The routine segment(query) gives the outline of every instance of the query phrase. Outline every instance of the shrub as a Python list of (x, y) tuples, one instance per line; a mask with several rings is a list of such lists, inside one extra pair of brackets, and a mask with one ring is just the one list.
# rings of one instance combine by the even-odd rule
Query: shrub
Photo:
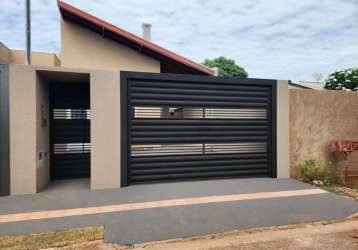
[(342, 184), (342, 178), (338, 171), (335, 170), (330, 167), (324, 167), (319, 164), (314, 160), (307, 160), (300, 165), (300, 169), (302, 181), (312, 183), (325, 185), (323, 186), (331, 186), (334, 184)]
[(329, 180), (329, 175), (327, 170), (319, 165), (313, 160), (307, 160), (300, 166), (302, 180), (306, 182), (310, 182), (311, 183), (315, 181), (321, 181), (325, 186)]
[(342, 170), (340, 171), (337, 169), (331, 169), (330, 172), (331, 180), (332, 184), (343, 185), (344, 183), (343, 178), (343, 174)]

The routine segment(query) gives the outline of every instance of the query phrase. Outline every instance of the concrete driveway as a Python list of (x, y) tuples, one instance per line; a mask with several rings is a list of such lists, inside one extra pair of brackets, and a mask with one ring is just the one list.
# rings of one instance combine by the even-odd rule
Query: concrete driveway
[(38, 194), (0, 198), (0, 235), (8, 235), (47, 232), (86, 226), (105, 225), (105, 241), (125, 244), (161, 240), (198, 235), (217, 233), (238, 229), (281, 225), (313, 221), (340, 219), (358, 212), (358, 203), (347, 198), (323, 191), (306, 184), (289, 179), (256, 178), (258, 179), (239, 179), (187, 182), (131, 186), (120, 189), (90, 191), (88, 180), (81, 180), (57, 182), (52, 183), (46, 190)]

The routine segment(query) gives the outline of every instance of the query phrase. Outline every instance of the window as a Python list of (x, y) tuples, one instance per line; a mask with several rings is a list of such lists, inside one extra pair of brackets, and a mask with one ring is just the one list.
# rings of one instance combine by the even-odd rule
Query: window
[(267, 119), (267, 109), (260, 109), (228, 108), (213, 108), (191, 107), (146, 107), (134, 106), (134, 118), (141, 118), (164, 119)]
[(200, 144), (163, 144), (141, 145), (131, 145), (131, 156), (158, 156), (169, 155), (208, 154), (229, 154), (252, 153), (259, 153), (266, 152), (266, 142), (259, 142), (257, 143), (222, 143)]

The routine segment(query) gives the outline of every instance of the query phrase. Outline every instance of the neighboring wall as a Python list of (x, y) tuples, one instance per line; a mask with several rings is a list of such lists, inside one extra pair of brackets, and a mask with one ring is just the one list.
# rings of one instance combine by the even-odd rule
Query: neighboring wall
[(160, 72), (160, 62), (142, 54), (138, 51), (131, 49), (112, 40), (105, 38), (98, 34), (71, 22), (61, 19), (61, 52), (60, 57), (63, 67), (96, 69), (119, 71), (130, 71), (153, 72)]
[[(3, 44), (0, 41), (0, 62), (11, 64), (24, 64), (25, 52), (22, 50), (13, 50), (8, 48)], [(31, 54), (31, 64), (33, 65), (44, 66), (61, 66), (61, 63), (58, 57), (54, 53), (42, 52), (32, 51)]]
[[(32, 51), (31, 54), (31, 63), (32, 65), (45, 66), (59, 66), (61, 65), (60, 61), (55, 54), (51, 53), (41, 52)], [(10, 62), (13, 64), (24, 64), (24, 62), (25, 54), (23, 50), (10, 50)]]
[(1, 62), (5, 63), (9, 63), (10, 57), (10, 51), (5, 45), (0, 42), (0, 64)]
[(306, 160), (313, 159), (325, 164), (336, 164), (337, 160), (328, 148), (328, 143), (332, 140), (358, 140), (358, 93), (341, 91), (315, 90), (290, 90), (290, 156), (291, 176), (296, 176), (298, 172), (298, 165)]

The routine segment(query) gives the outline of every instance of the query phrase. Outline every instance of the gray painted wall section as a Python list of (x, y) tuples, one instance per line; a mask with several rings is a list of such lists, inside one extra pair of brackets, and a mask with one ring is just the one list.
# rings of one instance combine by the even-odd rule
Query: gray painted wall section
[(9, 65), (0, 63), (0, 196), (10, 195), (10, 162), (9, 164), (10, 156), (10, 152), (9, 141), (10, 143), (9, 122)]

